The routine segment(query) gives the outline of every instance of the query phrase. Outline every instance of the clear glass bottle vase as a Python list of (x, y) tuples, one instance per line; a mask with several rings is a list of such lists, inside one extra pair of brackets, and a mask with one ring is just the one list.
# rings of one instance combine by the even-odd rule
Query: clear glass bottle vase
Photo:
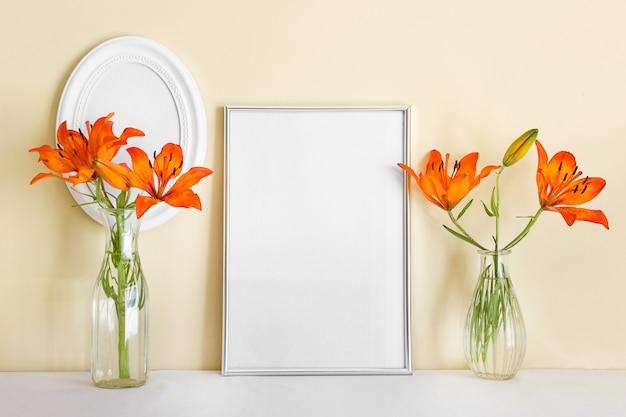
[(98, 387), (119, 388), (142, 386), (147, 379), (148, 307), (148, 292), (139, 257), (137, 244), (140, 222), (137, 218), (133, 209), (100, 209), (106, 238), (104, 259), (94, 288), (92, 310), (92, 345), (91, 372), (93, 381)]
[(508, 260), (511, 250), (504, 251), (479, 251), (481, 260), (479, 278), (466, 319), (464, 342), (465, 355), (469, 366), (478, 377), (489, 379), (511, 379), (516, 375), (522, 364), (526, 349), (526, 331), (522, 314), (509, 273)]

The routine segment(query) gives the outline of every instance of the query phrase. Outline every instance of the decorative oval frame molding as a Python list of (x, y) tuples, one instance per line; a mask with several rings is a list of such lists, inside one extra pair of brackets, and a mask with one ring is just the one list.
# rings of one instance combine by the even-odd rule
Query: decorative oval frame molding
[[(166, 142), (176, 142), (182, 147), (185, 156), (183, 170), (204, 164), (207, 133), (206, 116), (200, 93), (192, 75), (179, 58), (161, 44), (146, 38), (135, 36), (124, 36), (111, 39), (92, 49), (78, 64), (68, 79), (61, 97), (57, 114), (57, 126), (65, 120), (72, 129), (83, 128), (85, 122), (91, 122), (114, 111), (114, 131), (118, 134), (126, 127), (134, 127), (146, 132), (146, 137), (129, 139), (129, 145), (142, 148), (149, 155), (159, 151)], [(161, 225), (170, 219), (180, 210), (160, 203), (146, 213), (142, 222), (142, 231)], [(84, 211), (97, 222), (101, 222), (97, 206), (89, 203), (91, 199), (79, 193), (86, 189), (79, 185), (72, 195)], [(116, 162), (129, 162), (123, 150), (118, 155)]]

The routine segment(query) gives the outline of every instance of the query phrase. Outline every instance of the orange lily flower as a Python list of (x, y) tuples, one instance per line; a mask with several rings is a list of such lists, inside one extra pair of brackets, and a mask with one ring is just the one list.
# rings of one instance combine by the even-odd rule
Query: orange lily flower
[(113, 132), (113, 123), (110, 119), (115, 113), (111, 113), (104, 117), (99, 118), (91, 127), (87, 121), (86, 126), (89, 139), (89, 152), (91, 156), (96, 156), (101, 160), (112, 160), (121, 147), (125, 145), (130, 137), (144, 136), (144, 133), (138, 129), (130, 127), (125, 128), (120, 136), (117, 138)]
[(118, 138), (113, 132), (113, 122), (109, 120), (115, 113), (111, 113), (104, 117), (99, 118), (92, 126), (86, 121), (87, 137), (80, 131), (67, 129), (67, 121), (62, 122), (57, 129), (57, 149), (46, 145), (28, 150), (32, 152), (39, 152), (39, 161), (43, 162), (49, 169), (59, 174), (67, 174), (74, 173), (74, 175), (64, 176), (51, 173), (39, 173), (31, 180), (31, 184), (48, 177), (55, 177), (75, 185), (91, 181), (102, 174), (94, 162), (97, 158), (101, 161), (111, 161), (121, 147), (126, 144), (128, 138), (135, 136), (144, 136), (143, 132), (134, 128), (126, 128)]
[[(148, 196), (139, 195), (136, 199), (136, 212), (138, 219), (152, 206), (161, 201), (165, 202), (171, 206), (187, 208), (191, 207), (201, 210), (201, 204), (199, 196), (190, 189), (203, 178), (213, 173), (210, 169), (202, 167), (193, 167), (188, 171), (180, 176), (172, 186), (168, 188), (168, 182), (180, 175), (183, 163), (183, 152), (180, 145), (169, 143), (164, 146), (159, 154), (155, 156), (153, 164), (151, 164), (147, 154), (139, 148), (131, 147), (127, 151), (131, 157), (133, 170), (131, 176), (131, 185), (147, 192)], [(157, 179), (156, 185), (154, 181), (155, 175)]]
[(536, 177), (539, 195), (540, 204), (543, 209), (560, 213), (570, 227), (577, 220), (598, 223), (609, 229), (608, 220), (601, 210), (594, 210), (576, 207), (572, 207), (588, 202), (597, 196), (605, 186), (606, 182), (602, 177), (582, 177), (582, 172), (578, 170), (574, 155), (565, 151), (561, 151), (556, 154), (548, 161), (547, 153), (539, 141), (535, 141), (538, 153), (538, 167)]
[(74, 185), (90, 181), (94, 178), (95, 169), (91, 163), (88, 150), (88, 139), (80, 132), (67, 129), (67, 124), (65, 121), (58, 126), (57, 135), (58, 148), (53, 148), (48, 145), (44, 145), (40, 147), (29, 149), (29, 152), (39, 152), (39, 161), (43, 162), (50, 170), (60, 174), (66, 174), (74, 172), (75, 174), (67, 177), (50, 173), (39, 173), (31, 180), (31, 184), (48, 177), (57, 177)]
[(404, 164), (397, 164), (402, 168), (406, 170), (415, 180), (426, 198), (434, 204), (446, 211), (450, 211), (474, 188), (479, 184), (481, 179), (486, 177), (494, 170), (501, 167), (492, 165), (484, 167), (476, 177), (476, 167), (479, 154), (477, 152), (471, 153), (465, 156), (459, 161), (455, 162), (450, 176), (449, 173), (449, 160), (450, 154), (446, 154), (445, 163), (439, 151), (432, 149), (426, 168), (425, 175), (420, 172), (418, 176), (413, 169)]

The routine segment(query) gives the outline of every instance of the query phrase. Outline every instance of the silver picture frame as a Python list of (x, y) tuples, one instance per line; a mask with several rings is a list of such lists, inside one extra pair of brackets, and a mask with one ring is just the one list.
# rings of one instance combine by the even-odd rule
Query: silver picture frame
[(329, 107), (226, 106), (224, 110), (225, 140), (223, 324), (222, 375), (372, 375), (411, 374), (409, 239), (409, 206), (406, 175), (396, 165), (409, 159), (410, 106)]

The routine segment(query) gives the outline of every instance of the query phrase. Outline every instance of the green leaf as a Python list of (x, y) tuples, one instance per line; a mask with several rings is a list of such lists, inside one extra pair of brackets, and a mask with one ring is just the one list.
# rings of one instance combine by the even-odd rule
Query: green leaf
[(129, 193), (125, 191), (120, 191), (116, 199), (116, 207), (119, 208), (123, 208), (126, 206), (128, 198), (128, 195)]
[(495, 217), (499, 215), (499, 210), (498, 205), (496, 201), (495, 194), (496, 189), (495, 186), (492, 190), (491, 199), (491, 211)]
[(472, 239), (456, 231), (445, 225), (443, 225), (444, 228), (453, 235), (458, 238), (462, 240), (479, 248), (480, 249), (486, 249)]
[(489, 209), (486, 204), (482, 201), (481, 201), (483, 205), (483, 207), (486, 213), (489, 217), (494, 217), (494, 215)]
[(457, 220), (461, 220), (460, 219), (470, 206), (473, 202), (473, 199), (471, 199), (463, 208), (460, 212), (458, 216), (457, 215)]

